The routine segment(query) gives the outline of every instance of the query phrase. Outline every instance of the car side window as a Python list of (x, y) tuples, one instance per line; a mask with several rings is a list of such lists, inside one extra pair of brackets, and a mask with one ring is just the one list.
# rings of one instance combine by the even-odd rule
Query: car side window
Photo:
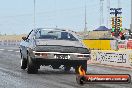
[(70, 33), (66, 32), (61, 32), (61, 39), (69, 40), (76, 41), (78, 40)]
[(40, 29), (39, 32), (38, 30), (35, 37), (38, 39), (39, 37), (40, 39), (41, 33)]

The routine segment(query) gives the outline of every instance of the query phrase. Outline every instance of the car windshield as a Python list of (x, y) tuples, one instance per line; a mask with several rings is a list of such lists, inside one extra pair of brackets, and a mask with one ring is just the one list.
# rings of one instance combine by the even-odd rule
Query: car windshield
[(71, 33), (64, 31), (48, 30), (39, 30), (36, 34), (36, 39), (49, 39), (62, 40), (66, 40), (77, 41), (77, 40)]

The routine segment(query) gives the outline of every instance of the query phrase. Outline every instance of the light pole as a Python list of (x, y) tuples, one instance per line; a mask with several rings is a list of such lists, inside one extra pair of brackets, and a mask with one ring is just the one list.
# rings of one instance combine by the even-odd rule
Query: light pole
[(100, 26), (103, 26), (104, 24), (104, 18), (103, 15), (104, 17), (103, 12), (104, 8), (103, 10), (104, 2), (104, 0), (100, 0)]
[(35, 24), (36, 18), (36, 13), (35, 15), (36, 11), (36, 0), (34, 0), (34, 13), (33, 11), (34, 15), (33, 17), (34, 21), (34, 30), (36, 27), (36, 22)]
[(109, 15), (110, 11), (110, 0), (107, 0), (107, 28), (109, 28), (110, 24), (109, 26), (110, 18), (110, 13)]
[(118, 0), (118, 8), (122, 8), (121, 7), (120, 3), (121, 5), (121, 1), (119, 0)]
[(132, 0), (131, 1), (131, 20), (130, 29), (132, 33)]
[(85, 1), (85, 23), (84, 32), (87, 32), (87, 9), (86, 4), (86, 0)]

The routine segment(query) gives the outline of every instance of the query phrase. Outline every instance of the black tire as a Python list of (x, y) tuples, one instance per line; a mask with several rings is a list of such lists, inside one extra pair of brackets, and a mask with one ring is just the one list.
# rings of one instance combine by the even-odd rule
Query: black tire
[(34, 63), (33, 62), (29, 54), (28, 56), (27, 69), (27, 73), (30, 74), (37, 74), (38, 73), (38, 69), (36, 64)]
[(79, 70), (77, 69), (79, 69), (79, 65), (75, 67), (75, 73), (78, 74), (79, 74)]
[(86, 83), (86, 78), (85, 78), (82, 76), (78, 75), (77, 77), (76, 75), (76, 81), (79, 85), (83, 85), (84, 83), (85, 81)]
[(52, 68), (55, 69), (59, 69), (60, 65), (59, 64), (57, 65), (52, 65)]
[(65, 72), (69, 72), (71, 68), (70, 66), (65, 66), (64, 69)]
[(84, 61), (82, 65), (82, 67), (86, 73), (87, 71), (87, 61)]
[(25, 70), (27, 67), (27, 60), (24, 58), (23, 57), (21, 54), (21, 69)]

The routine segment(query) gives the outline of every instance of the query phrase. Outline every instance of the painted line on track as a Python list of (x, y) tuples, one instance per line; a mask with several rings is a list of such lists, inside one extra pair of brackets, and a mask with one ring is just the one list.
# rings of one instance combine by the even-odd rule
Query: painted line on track
[(19, 53), (21, 51), (17, 50), (7, 49), (9, 50), (5, 49), (2, 49), (1, 47), (0, 51), (6, 52), (5, 51), (11, 52), (15, 52)]
[(19, 51), (14, 51), (17, 52), (21, 52)]
[(10, 52), (14, 50), (8, 50), (6, 51), (10, 51)]
[(0, 51), (6, 50), (4, 49), (0, 49)]

